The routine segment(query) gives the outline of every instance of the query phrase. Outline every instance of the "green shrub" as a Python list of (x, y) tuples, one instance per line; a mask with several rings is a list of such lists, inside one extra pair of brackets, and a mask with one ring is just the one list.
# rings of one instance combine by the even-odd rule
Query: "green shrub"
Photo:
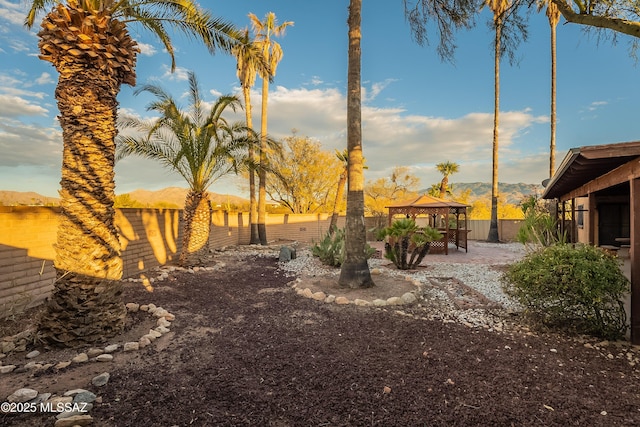
[(379, 240), (385, 239), (385, 257), (393, 262), (396, 267), (403, 270), (415, 268), (421, 262), (428, 252), (430, 247), (431, 242), (441, 239), (442, 235), (435, 229), (427, 226), (422, 228), (418, 227), (413, 219), (407, 218), (395, 221), (392, 225), (381, 230), (378, 235)]
[(548, 210), (548, 205), (544, 205), (534, 196), (529, 196), (521, 205), (523, 211), (525, 216), (523, 223), (519, 229), (516, 237), (517, 241), (525, 245), (529, 243), (541, 246), (550, 246), (559, 243), (566, 243), (566, 235), (561, 235), (558, 230), (557, 222)]
[[(334, 226), (332, 232), (330, 230), (321, 241), (315, 244), (312, 248), (312, 254), (320, 259), (322, 263), (331, 266), (340, 267), (344, 261), (346, 255), (345, 246), (345, 231)], [(366, 248), (366, 254), (368, 260), (375, 252), (375, 249), (367, 245)]]
[(622, 301), (624, 294), (630, 290), (629, 282), (621, 271), (618, 259), (596, 247), (585, 245), (574, 247), (565, 243), (543, 248), (529, 254), (520, 261), (510, 266), (502, 278), (504, 291), (519, 302), (527, 312), (547, 326), (595, 335), (607, 339), (616, 339), (624, 336), (627, 328), (626, 315)]

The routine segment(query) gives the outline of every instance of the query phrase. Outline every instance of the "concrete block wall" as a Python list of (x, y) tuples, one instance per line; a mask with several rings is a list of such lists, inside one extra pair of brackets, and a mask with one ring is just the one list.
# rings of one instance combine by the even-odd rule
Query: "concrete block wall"
[(54, 254), (53, 245), (55, 241), (59, 210), (55, 208), (35, 207), (0, 207), (0, 317), (4, 317), (41, 303), (51, 292), (55, 278), (55, 272), (52, 261)]
[[(0, 207), (0, 318), (24, 307), (36, 305), (44, 300), (51, 292), (55, 278), (53, 263), (55, 255), (53, 246), (55, 242), (60, 209), (56, 207)], [(117, 209), (116, 214), (116, 225), (119, 232), (124, 266), (123, 277), (138, 277), (145, 274), (151, 268), (176, 262), (181, 248), (182, 211), (175, 209)], [(267, 241), (292, 240), (307, 243), (319, 242), (325, 235), (330, 225), (330, 214), (275, 214), (267, 216)], [(209, 247), (214, 249), (228, 246), (250, 244), (249, 213), (228, 213), (224, 211), (214, 211)], [(501, 227), (501, 240), (509, 240), (507, 230), (517, 230), (515, 224)], [(366, 230), (373, 229), (380, 220), (375, 218), (366, 218)], [(345, 216), (338, 218), (338, 227), (343, 228), (345, 224)], [(375, 240), (373, 233), (368, 233), (368, 240)], [(482, 229), (477, 222), (470, 227)], [(485, 234), (476, 238), (487, 239)]]

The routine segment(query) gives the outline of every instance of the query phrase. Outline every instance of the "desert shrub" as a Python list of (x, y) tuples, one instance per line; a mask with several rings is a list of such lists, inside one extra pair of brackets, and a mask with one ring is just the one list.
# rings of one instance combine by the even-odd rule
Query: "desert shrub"
[(616, 339), (624, 336), (627, 328), (625, 311), (622, 300), (625, 293), (629, 291), (630, 285), (620, 268), (618, 259), (596, 247), (585, 245), (575, 247), (565, 244), (558, 244), (534, 251), (509, 267), (502, 277), (504, 291), (519, 302), (532, 317), (551, 327), (595, 335), (607, 339)]
[(542, 204), (535, 196), (531, 196), (521, 203), (521, 207), (524, 213), (524, 220), (516, 236), (517, 241), (525, 245), (530, 244), (541, 246), (549, 246), (566, 242), (566, 236), (559, 234), (556, 220), (552, 215), (547, 205)]
[[(346, 255), (345, 246), (345, 231), (334, 226), (332, 231), (327, 232), (323, 239), (312, 247), (312, 254), (320, 259), (322, 263), (331, 266), (340, 267), (344, 261)], [(368, 245), (366, 247), (366, 254), (368, 260), (376, 251)]]
[(381, 230), (377, 237), (385, 240), (385, 257), (393, 262), (396, 267), (403, 270), (415, 268), (421, 262), (428, 252), (430, 247), (431, 242), (442, 238), (442, 234), (432, 227), (418, 227), (413, 219), (407, 218), (395, 221), (392, 225)]

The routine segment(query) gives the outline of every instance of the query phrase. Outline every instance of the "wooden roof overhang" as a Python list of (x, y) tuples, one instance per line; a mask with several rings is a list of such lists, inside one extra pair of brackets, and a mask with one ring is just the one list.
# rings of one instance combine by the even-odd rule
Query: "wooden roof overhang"
[(548, 183), (542, 196), (543, 199), (557, 199), (564, 201), (579, 197), (626, 182), (633, 178), (640, 177), (640, 141), (622, 143), (581, 147), (571, 149), (565, 157), (557, 171)]
[[(563, 202), (579, 197), (587, 196), (599, 191), (607, 189), (610, 191), (615, 187), (627, 182), (630, 205), (630, 261), (631, 301), (630, 306), (631, 314), (630, 327), (632, 344), (640, 344), (640, 141), (576, 148), (570, 150), (557, 171), (548, 183), (542, 197), (546, 199), (557, 199)], [(594, 219), (590, 218), (589, 230), (595, 229)]]

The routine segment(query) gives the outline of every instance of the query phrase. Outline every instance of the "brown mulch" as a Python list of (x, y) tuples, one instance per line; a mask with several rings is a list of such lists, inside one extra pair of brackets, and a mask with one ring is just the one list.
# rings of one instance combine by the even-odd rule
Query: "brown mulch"
[[(92, 374), (70, 366), (66, 372), (25, 379), (34, 389), (49, 377), (48, 387), (76, 385), (91, 389), (102, 398), (91, 411), (95, 426), (419, 426), (619, 426), (640, 425), (640, 375), (637, 367), (630, 365), (626, 354), (629, 349), (615, 343), (584, 346), (584, 342), (551, 334), (531, 334), (514, 330), (501, 333), (454, 323), (425, 320), (405, 314), (430, 309), (428, 304), (397, 313), (395, 308), (374, 308), (326, 304), (298, 296), (291, 288), (292, 278), (279, 269), (276, 257), (251, 257), (212, 272), (175, 273), (166, 281), (155, 283), (152, 294), (139, 285), (128, 284), (125, 300), (160, 305), (176, 315), (170, 334), (133, 355), (118, 354), (114, 362), (98, 367), (111, 373), (110, 383), (98, 390), (89, 385)], [(54, 425), (52, 415), (0, 415), (0, 425)]]

